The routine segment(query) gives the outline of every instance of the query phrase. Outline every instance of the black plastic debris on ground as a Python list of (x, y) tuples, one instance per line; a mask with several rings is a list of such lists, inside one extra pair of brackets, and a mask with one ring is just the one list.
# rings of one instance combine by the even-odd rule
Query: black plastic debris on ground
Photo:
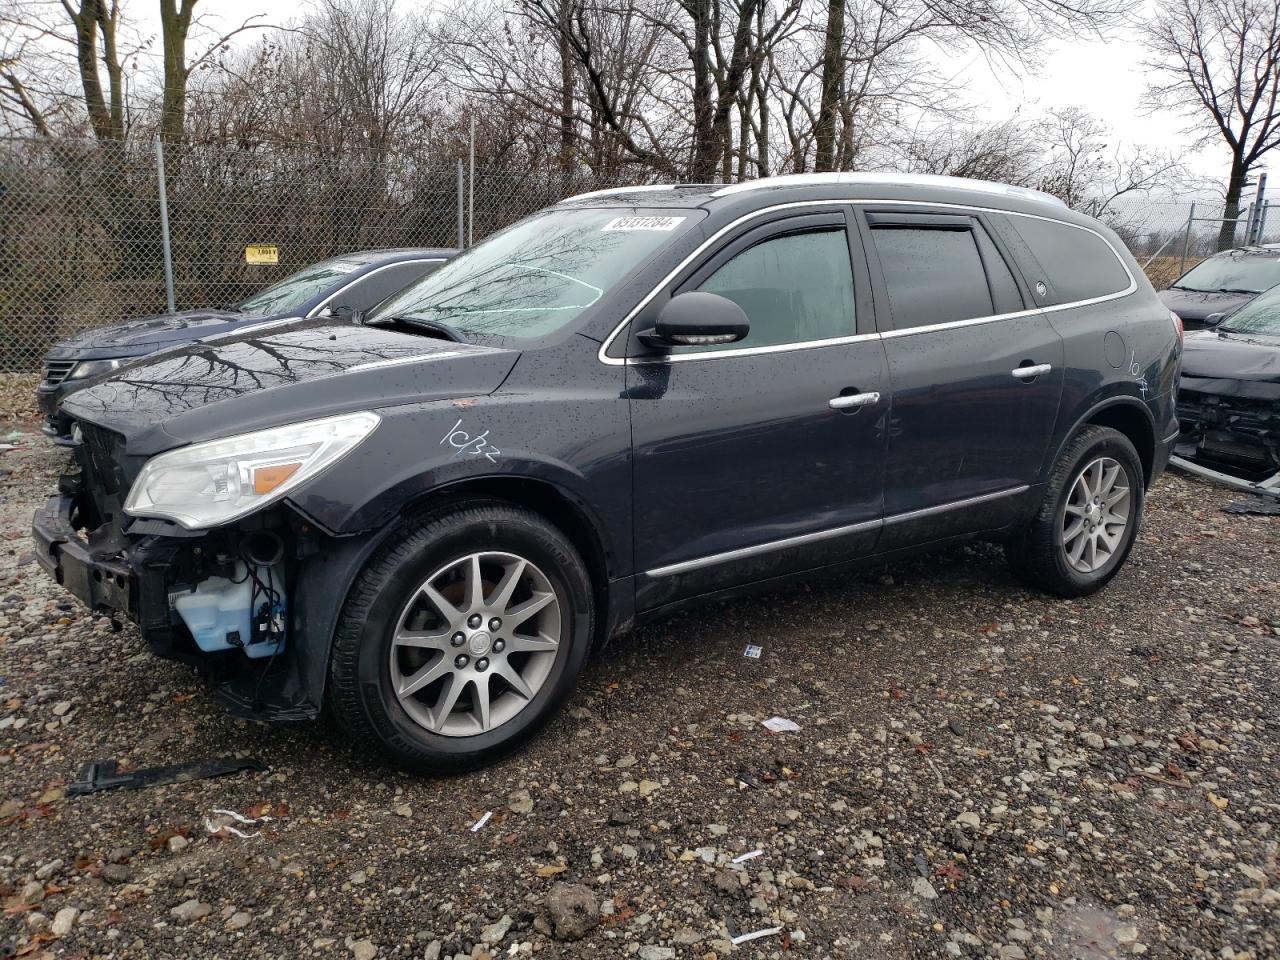
[(1225, 512), (1235, 514), (1258, 515), (1280, 515), (1280, 499), (1273, 499), (1265, 497), (1257, 496), (1225, 504), (1221, 509)]
[(79, 796), (114, 789), (137, 789), (222, 776), (246, 770), (265, 772), (266, 766), (256, 759), (217, 758), (143, 769), (122, 773), (118, 772), (116, 759), (85, 763), (81, 768), (77, 779), (67, 785), (67, 796)]

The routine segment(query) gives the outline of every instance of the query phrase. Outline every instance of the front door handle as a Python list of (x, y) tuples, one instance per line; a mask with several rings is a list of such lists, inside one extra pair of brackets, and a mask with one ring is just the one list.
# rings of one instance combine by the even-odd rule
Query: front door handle
[(858, 394), (837, 396), (829, 400), (829, 406), (833, 409), (841, 410), (873, 405), (880, 401), (880, 392), (868, 392)]
[(1017, 367), (1011, 371), (1013, 377), (1020, 380), (1026, 381), (1048, 373), (1052, 371), (1052, 364), (1041, 364)]

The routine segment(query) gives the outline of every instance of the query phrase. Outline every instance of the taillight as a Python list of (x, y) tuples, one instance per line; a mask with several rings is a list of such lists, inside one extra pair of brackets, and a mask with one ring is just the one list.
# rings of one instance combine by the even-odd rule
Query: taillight
[(1170, 316), (1173, 322), (1177, 335), (1179, 343), (1182, 344), (1184, 340), (1184, 327), (1183, 322), (1180, 316), (1174, 312), (1170, 311)]

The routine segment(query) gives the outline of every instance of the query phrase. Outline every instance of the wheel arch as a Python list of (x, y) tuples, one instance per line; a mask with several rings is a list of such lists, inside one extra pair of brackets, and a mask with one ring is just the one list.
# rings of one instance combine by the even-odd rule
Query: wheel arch
[(1135, 447), (1143, 469), (1144, 486), (1150, 485), (1155, 463), (1156, 428), (1151, 413), (1145, 405), (1135, 398), (1121, 396), (1099, 402), (1080, 415), (1061, 439), (1047, 469), (1052, 470), (1066, 445), (1085, 426), (1092, 425), (1112, 428), (1126, 436)]
[(600, 643), (612, 633), (609, 585), (618, 567), (618, 558), (606, 538), (603, 526), (588, 505), (562, 486), (549, 480), (518, 475), (490, 476), (458, 479), (422, 494), (404, 504), (392, 526), (407, 518), (448, 505), (479, 499), (494, 499), (516, 504), (542, 516), (566, 536), (583, 557), (590, 578), (597, 611), (596, 644)]
[(519, 505), (542, 515), (565, 533), (581, 553), (593, 575), (603, 574), (606, 582), (616, 567), (616, 559), (606, 542), (603, 528), (587, 505), (560, 485), (548, 480), (517, 475), (502, 475), (460, 479), (423, 493), (407, 502), (400, 510), (400, 518), (410, 517), (443, 505), (474, 499), (499, 499)]

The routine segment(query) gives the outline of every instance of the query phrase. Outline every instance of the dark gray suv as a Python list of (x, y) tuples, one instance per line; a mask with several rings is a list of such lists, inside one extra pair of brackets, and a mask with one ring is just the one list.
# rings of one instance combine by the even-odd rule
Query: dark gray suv
[(490, 759), (532, 734), (568, 696), (590, 650), (633, 625), (690, 604), (980, 537), (1002, 542), (1018, 575), (1065, 598), (1101, 589), (1121, 568), (1141, 524), (1145, 491), (1164, 468), (1178, 428), (1173, 406), (1182, 330), (1113, 233), (1048, 196), (1013, 187), (947, 178), (838, 174), (774, 178), (735, 186), (650, 186), (576, 197), (532, 216), (459, 256), (353, 325), (316, 318), (178, 349), (92, 384), (63, 402), (78, 434), (78, 470), (33, 521), (38, 560), (91, 608), (134, 620), (155, 652), (197, 665), (232, 710), (261, 718), (311, 717), (329, 709), (353, 739), (415, 769), (457, 768)]

